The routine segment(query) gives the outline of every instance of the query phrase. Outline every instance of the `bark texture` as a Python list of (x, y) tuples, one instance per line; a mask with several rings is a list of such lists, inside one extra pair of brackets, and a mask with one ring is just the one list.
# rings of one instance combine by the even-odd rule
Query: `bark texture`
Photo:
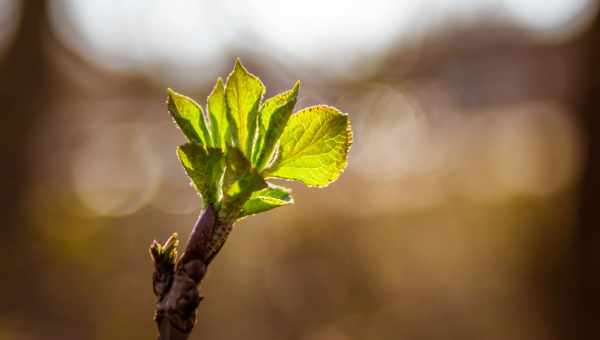
[[(163, 253), (153, 253), (154, 243), (151, 248), (151, 253), (154, 261), (155, 269), (153, 277), (153, 290), (158, 299), (156, 307), (155, 320), (159, 330), (159, 340), (176, 340), (187, 339), (195, 324), (198, 306), (202, 299), (198, 290), (198, 285), (202, 280), (212, 259), (216, 255), (214, 251), (214, 236), (222, 230), (230, 230), (232, 226), (219, 223), (213, 207), (209, 205), (201, 215), (195, 225), (189, 238), (184, 252), (178, 261), (176, 251)], [(173, 249), (177, 248), (175, 243)]]

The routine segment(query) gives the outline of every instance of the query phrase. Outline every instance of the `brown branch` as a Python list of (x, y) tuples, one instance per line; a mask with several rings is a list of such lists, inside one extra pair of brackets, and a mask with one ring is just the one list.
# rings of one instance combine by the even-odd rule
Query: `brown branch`
[(205, 274), (208, 265), (215, 255), (211, 252), (214, 234), (223, 229), (230, 229), (230, 225), (223, 225), (219, 223), (213, 207), (209, 205), (200, 216), (191, 233), (184, 254), (177, 260), (177, 237), (175, 233), (163, 246), (154, 241), (150, 249), (151, 255), (154, 261), (155, 269), (153, 277), (153, 290), (158, 299), (156, 307), (155, 320), (159, 330), (159, 340), (183, 340), (187, 339), (194, 326), (196, 320), (197, 308), (202, 298), (199, 293), (198, 286)]

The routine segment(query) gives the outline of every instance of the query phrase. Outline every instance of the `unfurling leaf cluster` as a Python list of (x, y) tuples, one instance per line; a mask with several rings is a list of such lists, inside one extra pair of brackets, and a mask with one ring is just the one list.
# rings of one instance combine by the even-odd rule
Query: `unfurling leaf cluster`
[(177, 152), (183, 166), (193, 185), (202, 196), (206, 204), (212, 204), (222, 222), (231, 223), (243, 217), (293, 203), (289, 189), (267, 182), (271, 177), (299, 181), (311, 187), (324, 187), (337, 179), (347, 165), (347, 155), (353, 139), (348, 116), (333, 107), (322, 105), (309, 107), (292, 114), (297, 99), (300, 86), (299, 81), (289, 90), (263, 101), (265, 87), (260, 79), (247, 71), (238, 59), (224, 84), (220, 77), (208, 97), (206, 110), (190, 98), (168, 89), (168, 108), (175, 122), (188, 140), (186, 144), (179, 146)]

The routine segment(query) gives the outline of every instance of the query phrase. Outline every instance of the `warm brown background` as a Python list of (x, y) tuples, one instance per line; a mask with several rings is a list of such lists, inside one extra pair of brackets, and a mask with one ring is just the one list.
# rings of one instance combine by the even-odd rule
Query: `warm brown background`
[[(509, 339), (514, 340), (599, 339), (600, 241), (598, 237), (600, 202), (600, 108), (600, 21), (595, 19), (597, 3), (590, 1), (563, 26), (535, 31), (489, 9), (469, 11), (469, 16), (433, 19), (435, 28), (401, 36), (376, 50), (356, 52), (355, 73), (342, 68), (333, 54), (307, 62), (289, 50), (268, 46), (256, 32), (237, 35), (216, 58), (183, 65), (142, 49), (136, 57), (147, 62), (118, 62), (99, 52), (88, 34), (82, 33), (71, 1), (0, 1), (0, 223), (0, 340), (60, 339), (152, 339), (155, 335), (150, 263), (146, 248), (153, 238), (164, 239), (174, 230), (186, 236), (201, 206), (177, 161), (174, 149), (183, 139), (164, 110), (165, 87), (171, 86), (204, 102), (216, 75), (226, 75), (236, 55), (267, 84), (268, 96), (288, 88), (297, 78), (303, 81), (299, 107), (325, 102), (350, 113), (355, 136), (348, 169), (337, 183), (321, 191), (292, 184), (296, 203), (240, 222), (202, 284), (204, 300), (192, 339), (291, 339), (314, 340), (389, 339)], [(115, 25), (115, 35), (131, 35), (131, 43), (120, 46), (119, 54), (138, 47), (143, 32), (119, 30), (118, 22), (106, 19), (104, 26)], [(220, 22), (226, 29), (247, 12), (241, 4)], [(421, 19), (440, 9), (424, 6)], [(107, 11), (123, 9), (118, 5), (105, 1)], [(175, 35), (169, 39), (180, 44), (202, 44), (193, 40), (178, 43)], [(285, 11), (307, 5), (297, 1)], [(208, 11), (217, 2), (205, 2)]]

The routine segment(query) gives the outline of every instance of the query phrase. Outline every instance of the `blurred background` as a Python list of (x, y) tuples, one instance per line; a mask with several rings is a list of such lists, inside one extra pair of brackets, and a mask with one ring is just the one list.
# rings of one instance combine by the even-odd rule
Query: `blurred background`
[(599, 339), (600, 273), (600, 91), (600, 4), (593, 0), (436, 0), (302, 1), (0, 0), (0, 229), (0, 340), (62, 339), (154, 339), (152, 265), (146, 249), (154, 238), (163, 240), (176, 230), (185, 240), (202, 206), (178, 163), (174, 148), (184, 140), (166, 112), (165, 90), (168, 86), (204, 102), (217, 76), (227, 76), (237, 55), (250, 71), (262, 77), (270, 96), (287, 89), (299, 78), (303, 83), (297, 108), (324, 102), (350, 114), (355, 136), (347, 171), (337, 182), (322, 191), (292, 184), (296, 203), (239, 222), (202, 284), (204, 299), (192, 339), (288, 339), (293, 340), (416, 339), (511, 339), (516, 340)]

